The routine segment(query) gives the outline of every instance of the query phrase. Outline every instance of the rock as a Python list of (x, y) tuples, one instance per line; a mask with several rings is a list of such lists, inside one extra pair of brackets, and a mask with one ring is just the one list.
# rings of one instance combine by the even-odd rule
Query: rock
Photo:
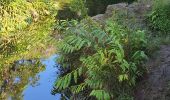
[(97, 15), (92, 17), (93, 20), (102, 24), (104, 24), (104, 21), (106, 18), (104, 14), (99, 14)]
[(111, 5), (108, 5), (106, 10), (104, 14), (99, 14), (95, 16), (92, 17), (92, 19), (102, 25), (104, 25), (107, 19), (111, 18), (111, 17), (115, 15), (113, 14), (121, 14), (122, 12), (122, 17), (124, 18), (123, 21), (125, 18), (126, 17), (128, 21), (130, 21), (131, 24), (132, 22), (132, 27), (131, 25), (127, 25), (133, 28), (135, 27), (139, 27), (141, 28), (146, 26), (144, 22), (146, 13), (148, 11), (151, 9), (151, 5), (150, 3), (146, 3), (146, 4), (143, 2), (135, 2), (131, 4), (124, 3), (120, 3)]
[(128, 4), (126, 3), (118, 3), (120, 4), (108, 5), (106, 12), (105, 11), (105, 15), (108, 17), (112, 17), (113, 13), (113, 11), (126, 10), (127, 10), (127, 8)]
[(93, 20), (102, 24), (106, 21), (105, 20), (111, 17), (112, 17), (113, 13), (113, 11), (118, 11), (124, 9), (128, 9), (125, 7), (129, 5), (125, 3), (120, 3), (118, 4), (108, 5), (108, 6), (104, 14), (99, 14), (95, 16), (92, 17)]

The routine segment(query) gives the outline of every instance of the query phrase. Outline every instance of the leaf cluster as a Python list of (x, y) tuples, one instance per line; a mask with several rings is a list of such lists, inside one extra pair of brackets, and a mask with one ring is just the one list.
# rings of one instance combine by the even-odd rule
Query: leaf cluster
[(61, 76), (56, 82), (56, 89), (61, 92), (69, 89), (73, 95), (69, 98), (74, 98), (81, 94), (83, 91), (87, 90), (91, 91), (85, 96), (86, 98), (95, 97), (99, 100), (108, 100), (119, 97), (119, 95), (127, 92), (128, 90), (127, 88), (134, 86), (138, 76), (142, 75), (145, 69), (142, 65), (143, 61), (147, 59), (147, 57), (144, 52), (147, 42), (144, 31), (133, 31), (116, 23), (109, 20), (108, 21), (104, 29), (90, 19), (86, 19), (79, 23), (77, 22), (73, 24), (67, 24), (70, 22), (64, 22), (66, 26), (71, 25), (64, 31), (62, 31), (63, 39), (61, 39), (58, 45), (60, 56), (59, 62), (63, 68), (68, 70), (66, 75)]
[(169, 11), (170, 7), (170, 1), (168, 0), (155, 0), (154, 2), (154, 6), (152, 11), (150, 15), (149, 16), (150, 27), (151, 25), (152, 29), (157, 30), (163, 32), (161, 33), (169, 34), (170, 30), (170, 16), (169, 18), (170, 14), (170, 9)]

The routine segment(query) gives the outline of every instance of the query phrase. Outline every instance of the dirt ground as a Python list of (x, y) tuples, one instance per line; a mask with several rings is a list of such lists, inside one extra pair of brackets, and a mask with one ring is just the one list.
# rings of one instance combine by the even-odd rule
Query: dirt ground
[(147, 67), (149, 68), (148, 73), (144, 79), (138, 84), (135, 93), (135, 100), (170, 100), (170, 45), (162, 45), (160, 49), (156, 55), (156, 57), (148, 61)]

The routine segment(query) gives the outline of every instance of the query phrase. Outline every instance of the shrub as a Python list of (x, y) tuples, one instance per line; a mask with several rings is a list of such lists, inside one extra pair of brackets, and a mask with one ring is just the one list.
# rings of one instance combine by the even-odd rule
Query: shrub
[[(59, 48), (60, 57), (59, 61), (62, 67), (68, 70), (66, 75), (61, 76), (56, 83), (56, 89), (62, 93), (70, 90), (71, 96), (70, 98), (75, 98), (83, 94), (85, 98), (96, 98), (99, 100), (109, 100), (115, 98), (119, 98), (124, 95), (129, 98), (131, 98), (127, 96), (127, 92), (129, 94), (130, 88), (135, 85), (136, 79), (139, 76), (143, 74), (144, 68), (142, 65), (143, 62), (147, 57), (144, 52), (145, 47), (147, 42), (145, 37), (145, 33), (142, 31), (133, 31), (118, 24), (109, 20), (107, 23), (105, 28), (103, 29), (96, 23), (89, 19), (88, 19), (79, 23), (72, 21), (75, 25), (68, 26), (66, 31), (62, 31), (64, 32), (63, 36), (63, 40), (60, 41), (58, 46)], [(71, 25), (67, 23), (66, 26)], [(85, 92), (86, 89), (89, 92)], [(64, 28), (59, 28), (62, 29)]]
[(170, 16), (169, 18), (170, 14), (170, 9), (169, 11), (170, 7), (170, 1), (168, 0), (156, 0), (154, 3), (153, 11), (152, 12), (149, 17), (149, 20), (151, 24), (151, 27), (156, 30), (162, 31), (164, 33), (169, 33), (170, 31)]

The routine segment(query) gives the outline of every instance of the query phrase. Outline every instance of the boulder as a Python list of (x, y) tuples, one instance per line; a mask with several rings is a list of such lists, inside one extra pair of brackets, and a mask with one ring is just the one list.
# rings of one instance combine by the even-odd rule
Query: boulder
[[(125, 18), (123, 19), (128, 18), (125, 20), (127, 20), (133, 23), (133, 25), (134, 27), (137, 22), (137, 26), (142, 27), (144, 27), (145, 26), (144, 21), (146, 18), (146, 11), (147, 13), (150, 9), (151, 11), (151, 3), (149, 2), (137, 1), (139, 2), (135, 2), (131, 4), (124, 3), (120, 3), (111, 5), (108, 5), (106, 10), (104, 14), (99, 14), (95, 16), (92, 17), (92, 19), (102, 25), (105, 25), (106, 20), (112, 17), (113, 16), (115, 15), (113, 14), (121, 14), (122, 12), (122, 19)], [(133, 22), (134, 20), (134, 24)]]

